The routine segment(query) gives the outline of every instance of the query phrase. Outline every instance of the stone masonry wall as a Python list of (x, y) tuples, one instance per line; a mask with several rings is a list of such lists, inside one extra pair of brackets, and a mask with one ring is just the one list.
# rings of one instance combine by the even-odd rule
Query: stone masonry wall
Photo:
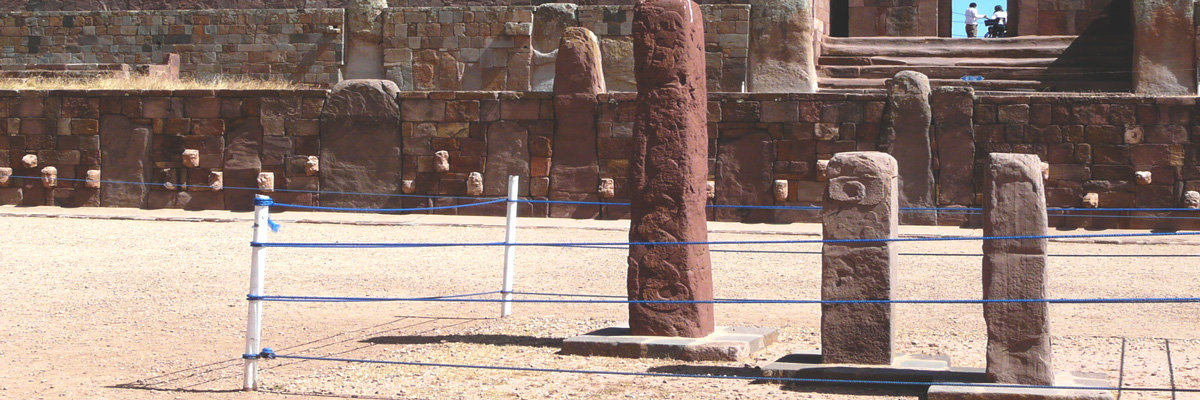
[[(0, 204), (211, 209), (248, 209), (257, 172), (275, 172), (276, 189), (318, 190), (317, 177), (305, 174), (307, 157), (320, 154), (319, 119), (325, 91), (302, 91), (224, 91), (130, 92), (100, 91), (0, 92), (0, 167), (10, 167), (17, 176), (38, 176), (42, 167), (56, 166), (60, 178), (83, 178), (89, 169), (102, 169), (103, 179), (198, 185), (191, 188), (133, 190), (141, 186), (105, 183), (99, 193), (76, 182), (59, 180), (59, 187), (46, 190), (38, 179), (17, 179), (0, 189)], [(935, 158), (934, 167), (975, 170), (973, 193), (980, 193), (981, 166), (990, 151), (1036, 154), (1050, 166), (1045, 192), (1050, 207), (1087, 207), (1086, 196), (1094, 192), (1099, 207), (1181, 208), (1185, 192), (1200, 189), (1200, 133), (1193, 126), (1200, 117), (1195, 97), (1057, 95), (979, 95), (973, 100), (974, 165), (943, 165)], [(714, 204), (819, 206), (824, 185), (823, 162), (837, 152), (878, 150), (887, 93), (815, 94), (719, 93), (709, 94), (710, 177), (715, 188)], [(503, 196), (508, 173), (523, 175), (522, 195), (541, 199), (547, 195), (555, 129), (553, 101), (549, 92), (401, 92), (402, 177), (405, 194), (467, 196), (469, 175), (477, 171), (483, 176), (483, 196)], [(627, 178), (635, 99), (633, 93), (606, 93), (598, 96), (597, 151), (600, 179), (613, 179), (613, 195), (601, 201), (619, 203), (628, 200)], [(758, 222), (817, 221), (817, 214), (808, 210), (710, 210), (713, 219)], [(1187, 220), (1131, 220), (1096, 217), (1082, 216), (1050, 218), (1053, 225), (1099, 227), (1167, 227)], [(403, 201), (409, 207), (471, 203), (472, 198), (412, 198)], [(272, 195), (281, 201), (320, 204), (319, 195), (278, 191)], [(501, 214), (503, 205), (440, 211), (444, 213)], [(224, 189), (216, 193), (205, 188), (212, 171), (224, 171)], [(180, 160), (183, 149), (200, 149), (200, 165), (188, 168)], [(602, 206), (603, 218), (627, 217), (627, 206)], [(547, 206), (522, 204), (523, 214), (548, 216)], [(950, 224), (969, 222), (966, 216), (951, 214), (938, 220)], [(37, 155), (38, 167), (24, 168), (21, 162), (26, 155)], [(975, 196), (969, 200), (941, 206), (979, 207)], [(787, 183), (786, 196), (776, 196), (776, 185)], [(143, 151), (137, 151), (140, 131), (147, 136)], [(447, 169), (440, 169), (438, 153), (444, 151)], [(1121, 214), (1186, 215), (1142, 212)]]
[[(390, 8), (384, 13), (385, 66), (389, 79), (396, 81), (402, 90), (528, 90), (530, 82), (531, 33), (539, 27), (533, 26), (533, 6), (498, 7)], [(704, 5), (709, 89), (715, 91), (741, 91), (745, 78), (749, 22), (749, 5)], [(632, 6), (580, 6), (577, 13), (580, 25), (592, 31), (600, 39), (607, 86), (610, 91), (634, 91), (632, 52)]]
[(342, 35), (327, 28), (342, 25), (342, 9), (320, 9), (290, 10), (209, 10), (89, 12), (16, 12), (0, 14), (0, 47), (6, 56), (0, 59), (1, 65), (84, 63), (112, 63), (145, 64), (161, 63), (166, 53), (180, 53), (182, 72), (199, 76), (240, 75), (316, 84), (328, 84), (336, 81), (341, 58)]

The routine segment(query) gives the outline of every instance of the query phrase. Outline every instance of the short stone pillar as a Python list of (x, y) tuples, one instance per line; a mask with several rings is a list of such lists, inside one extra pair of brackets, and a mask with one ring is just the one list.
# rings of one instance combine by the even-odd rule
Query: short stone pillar
[[(1048, 304), (1043, 302), (1019, 302), (1015, 303), (984, 303), (983, 308), (988, 337), (986, 374), (989, 382), (1009, 384), (1053, 385), (1054, 377), (1051, 362)], [(1011, 236), (1045, 236), (1047, 232), (1047, 213), (1040, 159), (1036, 155), (993, 153), (989, 156), (983, 191), (983, 232), (986, 237)], [(1045, 294), (1047, 238), (1035, 239), (983, 240), (983, 296), (985, 300), (1012, 299), (1044, 299)]]
[[(706, 215), (706, 184), (708, 168), (707, 93), (705, 85), (704, 19), (699, 6), (691, 1), (667, 0), (640, 0), (636, 6), (633, 27), (635, 71), (638, 90), (630, 167), (631, 226), (629, 238), (631, 242), (707, 242)], [(632, 300), (713, 300), (709, 252), (707, 245), (632, 245), (629, 254), (628, 296)], [(714, 332), (713, 304), (630, 304), (630, 333), (634, 335), (701, 337)]]
[[(898, 237), (898, 198), (897, 161), (889, 154), (877, 152), (848, 152), (836, 154), (829, 162), (828, 171), (829, 181), (822, 206), (823, 240), (862, 239), (892, 239)], [(875, 364), (890, 364), (894, 355), (892, 315), (893, 303), (850, 303), (846, 304), (823, 304), (821, 322), (822, 363)], [(892, 242), (824, 243), (822, 251), (822, 300), (889, 300), (894, 280), (893, 264), (898, 252)]]
[(814, 29), (813, 0), (754, 0), (751, 5), (747, 83), (747, 92), (794, 92), (811, 93), (818, 91), (818, 78), (815, 67)]
[(1184, 95), (1197, 93), (1195, 32), (1193, 0), (1138, 0), (1132, 1), (1134, 50), (1133, 77), (1133, 85), (1135, 93), (1146, 95)]
[[(900, 207), (935, 208), (935, 182), (932, 169), (932, 155), (930, 133), (932, 117), (930, 98), (931, 89), (927, 76), (916, 71), (900, 71), (888, 84), (888, 98), (884, 118), (883, 147), (896, 158), (899, 170)], [(909, 211), (901, 216), (901, 223), (931, 225), (937, 224), (937, 213), (929, 211)]]
[(384, 79), (386, 75), (383, 66), (384, 62), (382, 42), (383, 28), (382, 12), (388, 7), (387, 0), (349, 0), (346, 5), (345, 12), (345, 38), (343, 79)]
[[(553, 163), (550, 170), (549, 199), (554, 200), (581, 201), (598, 201), (597, 188), (600, 182), (597, 155), (597, 131), (596, 127), (597, 95), (605, 91), (601, 54), (596, 36), (586, 28), (570, 27), (563, 32), (557, 55), (555, 77), (553, 82), (555, 114), (555, 134), (552, 144)], [(549, 212), (552, 217), (594, 218), (600, 215), (600, 208), (594, 205), (552, 204)]]

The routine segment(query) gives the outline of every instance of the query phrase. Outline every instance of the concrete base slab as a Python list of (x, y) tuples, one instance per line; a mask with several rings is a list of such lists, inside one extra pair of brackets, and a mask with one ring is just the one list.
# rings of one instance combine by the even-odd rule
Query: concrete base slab
[[(1084, 389), (1053, 389), (1029, 387), (981, 387), (934, 385), (929, 388), (927, 400), (1088, 400), (1114, 400), (1113, 391)], [(1057, 373), (1055, 377), (1055, 386), (1074, 387), (1113, 387), (1105, 380), (1103, 375), (1092, 375), (1077, 373)]]
[(702, 338), (650, 336), (638, 336), (628, 335), (629, 327), (612, 327), (598, 330), (587, 334), (566, 339), (563, 342), (561, 354), (572, 355), (599, 356), (634, 358), (666, 358), (690, 361), (737, 361), (748, 357), (753, 353), (775, 342), (778, 335), (776, 328), (716, 327), (714, 333)]
[[(873, 381), (881, 383), (865, 385), (875, 387), (903, 387), (923, 389), (922, 385), (904, 384), (888, 384), (882, 382), (927, 382), (931, 385), (935, 382), (985, 382), (985, 373), (984, 369), (973, 368), (951, 367), (949, 357), (944, 356), (910, 355), (903, 354), (895, 356), (891, 365), (842, 364), (823, 364), (820, 351), (802, 351), (785, 356), (774, 362), (763, 367), (763, 376), (772, 377), (810, 379)], [(800, 382), (786, 382), (791, 385), (802, 385), (808, 383)], [(830, 383), (812, 382), (811, 384), (832, 384)]]

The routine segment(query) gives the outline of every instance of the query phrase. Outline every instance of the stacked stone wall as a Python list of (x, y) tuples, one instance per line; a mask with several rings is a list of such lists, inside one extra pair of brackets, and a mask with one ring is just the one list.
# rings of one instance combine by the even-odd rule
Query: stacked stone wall
[(342, 26), (342, 9), (292, 10), (195, 10), (173, 11), (63, 12), (17, 12), (0, 14), (0, 47), (5, 53), (0, 65), (94, 63), (157, 64), (170, 52), (181, 55), (181, 72), (202, 77), (220, 75), (246, 76), (316, 84), (328, 84), (336, 81), (341, 61), (341, 34), (334, 28)]
[[(317, 176), (305, 173), (307, 157), (321, 154), (320, 117), (325, 91), (176, 91), (146, 92), (86, 91), (0, 92), (0, 167), (10, 167), (17, 176), (37, 176), (43, 166), (56, 166), (60, 178), (82, 179), (88, 170), (101, 169), (105, 180), (198, 185), (192, 188), (152, 188), (142, 193), (125, 186), (107, 184), (99, 193), (86, 193), (81, 182), (60, 180), (58, 188), (44, 189), (38, 180), (15, 180), (0, 190), (0, 203), (33, 205), (210, 208), (245, 208), (252, 190), (236, 190), (232, 187), (257, 187), (252, 172), (274, 172), (277, 189), (318, 190)], [(1200, 138), (1194, 125), (1200, 118), (1195, 97), (1088, 96), (1084, 95), (977, 95), (972, 104), (974, 158), (941, 159), (935, 131), (933, 171), (975, 171), (973, 180), (947, 188), (937, 180), (941, 194), (963, 192), (953, 196), (939, 196), (939, 206), (979, 207), (983, 163), (992, 152), (1036, 154), (1049, 165), (1046, 193), (1049, 207), (1182, 208), (1185, 191), (1200, 191)], [(825, 186), (824, 165), (836, 152), (878, 151), (887, 96), (886, 92), (848, 94), (711, 93), (708, 108), (710, 180), (715, 182), (714, 204), (819, 206)], [(555, 131), (552, 93), (455, 91), (399, 93), (403, 194), (468, 196), (468, 179), (473, 171), (483, 175), (483, 196), (503, 196), (508, 173), (522, 175), (521, 196), (548, 197)], [(605, 202), (628, 202), (628, 178), (635, 103), (633, 93), (605, 93), (597, 96), (596, 155), (600, 180), (612, 179), (613, 194), (600, 197)], [(817, 221), (816, 212), (788, 210), (718, 210), (709, 215), (713, 219), (764, 222)], [(1052, 211), (1051, 224), (1067, 226), (1114, 227), (1154, 227), (1180, 220), (1059, 217)], [(473, 200), (406, 198), (406, 206), (465, 204)], [(289, 202), (320, 203), (319, 196), (280, 191), (272, 195)], [(204, 187), (213, 171), (224, 171), (224, 189), (218, 193)], [(184, 167), (180, 156), (187, 148), (201, 151), (198, 167)], [(628, 217), (627, 206), (603, 206), (603, 218)], [(448, 213), (501, 213), (502, 206), (442, 211)], [(524, 214), (542, 216), (550, 213), (545, 205), (522, 205)], [(969, 222), (966, 216), (951, 214), (938, 220), (950, 224)], [(21, 164), (25, 155), (37, 155), (38, 167), (26, 168)], [(138, 131), (146, 134), (145, 154), (138, 153)], [(934, 105), (935, 120), (948, 112)], [(128, 195), (100, 196), (107, 189)]]
[[(534, 6), (484, 7), (392, 8), (384, 11), (384, 36), (385, 67), (389, 79), (396, 81), (402, 90), (529, 90), (530, 84), (531, 34), (538, 28), (533, 25)], [(707, 66), (708, 88), (714, 91), (741, 91), (745, 78), (749, 23), (749, 5), (705, 5)], [(600, 40), (607, 86), (610, 91), (634, 91), (631, 32), (632, 33), (633, 6), (580, 6), (577, 10), (579, 24), (595, 33)]]

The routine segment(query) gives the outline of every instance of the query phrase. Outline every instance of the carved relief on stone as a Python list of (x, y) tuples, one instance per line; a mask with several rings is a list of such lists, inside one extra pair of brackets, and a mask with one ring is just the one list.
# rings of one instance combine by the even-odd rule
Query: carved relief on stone
[(199, 150), (193, 149), (185, 149), (182, 154), (181, 157), (183, 165), (188, 168), (195, 168), (199, 166), (200, 162), (200, 154)]
[(1089, 208), (1095, 208), (1099, 207), (1099, 197), (1098, 193), (1087, 193), (1083, 198), (1083, 206)]
[(309, 156), (305, 164), (305, 171), (306, 175), (310, 176), (314, 176), (320, 171), (319, 164), (319, 158), (316, 156)]
[(219, 191), (223, 189), (223, 173), (220, 171), (210, 171), (208, 178), (208, 187), (213, 191)]
[(715, 181), (707, 181), (706, 184), (706, 191), (707, 199), (711, 199), (710, 200), (715, 198)]
[(52, 166), (47, 166), (41, 170), (42, 181), (45, 188), (52, 188), (57, 186), (57, 169)]
[(156, 171), (157, 177), (157, 182), (160, 183), (162, 188), (166, 190), (178, 190), (179, 188), (176, 182), (178, 181), (177, 170), (170, 168), (161, 168)]
[(1141, 185), (1148, 185), (1152, 183), (1152, 175), (1151, 171), (1136, 171), (1135, 175), (1137, 183)]
[(262, 172), (258, 174), (257, 180), (259, 191), (268, 193), (270, 192), (274, 192), (275, 188), (275, 178), (273, 172)]
[(412, 194), (415, 190), (415, 184), (414, 180), (402, 180), (402, 192), (405, 194)]
[(434, 158), (433, 162), (434, 166), (434, 170), (437, 172), (446, 172), (450, 171), (449, 157), (449, 153), (445, 150), (434, 152)]
[(21, 160), (25, 168), (33, 168), (37, 167), (38, 163), (38, 157), (34, 154), (28, 154), (23, 156)]
[(1194, 191), (1187, 191), (1184, 195), (1183, 206), (1189, 208), (1196, 209), (1200, 209), (1200, 192)]
[(600, 197), (606, 199), (615, 197), (615, 193), (614, 182), (612, 178), (602, 178), (599, 185), (598, 189)]
[(467, 193), (472, 196), (479, 196), (483, 194), (483, 178), (481, 172), (472, 172), (468, 175), (467, 182)]
[(101, 171), (97, 169), (86, 170), (85, 187), (93, 189), (98, 189), (101, 185)]
[(5, 187), (9, 186), (13, 172), (12, 168), (0, 167), (0, 187)]
[(1049, 179), (1050, 175), (1050, 164), (1046, 162), (1041, 162), (1040, 165), (1040, 170), (1043, 180)]
[(775, 200), (781, 202), (787, 201), (789, 189), (787, 180), (775, 180), (774, 182), (773, 191)]
[(818, 160), (816, 166), (817, 164), (817, 181), (828, 181), (827, 171), (829, 163), (829, 160)]

